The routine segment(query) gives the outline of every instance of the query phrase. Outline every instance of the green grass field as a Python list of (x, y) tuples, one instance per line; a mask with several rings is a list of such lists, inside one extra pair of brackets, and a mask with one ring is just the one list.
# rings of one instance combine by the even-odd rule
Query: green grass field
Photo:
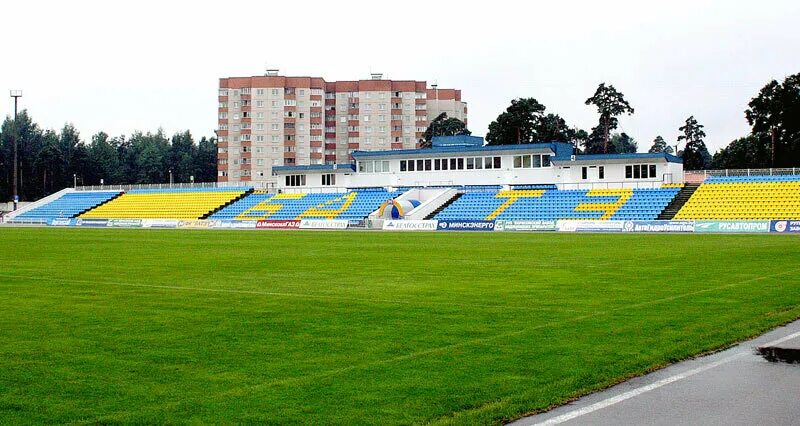
[(800, 317), (800, 239), (789, 236), (538, 234), (478, 233), (268, 232), (0, 228), (0, 423), (309, 423), (320, 424), (497, 423), (539, 410), (683, 358), (722, 347)]

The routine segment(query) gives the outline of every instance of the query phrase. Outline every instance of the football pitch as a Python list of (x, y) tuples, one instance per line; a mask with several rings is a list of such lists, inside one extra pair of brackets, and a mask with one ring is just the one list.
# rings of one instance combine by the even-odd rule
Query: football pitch
[(0, 419), (4, 423), (174, 423), (455, 424), (502, 423), (685, 358), (722, 347), (800, 317), (800, 238), (774, 235), (694, 235), (318, 232), (0, 228)]

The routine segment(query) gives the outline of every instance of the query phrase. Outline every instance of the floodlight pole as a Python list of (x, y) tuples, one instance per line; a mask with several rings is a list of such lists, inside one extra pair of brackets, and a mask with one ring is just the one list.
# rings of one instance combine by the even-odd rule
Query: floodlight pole
[(14, 121), (12, 134), (13, 154), (13, 176), (12, 180), (13, 194), (13, 211), (17, 210), (19, 198), (18, 193), (18, 147), (16, 134), (17, 132), (18, 98), (22, 96), (22, 90), (11, 90), (10, 95), (14, 100)]

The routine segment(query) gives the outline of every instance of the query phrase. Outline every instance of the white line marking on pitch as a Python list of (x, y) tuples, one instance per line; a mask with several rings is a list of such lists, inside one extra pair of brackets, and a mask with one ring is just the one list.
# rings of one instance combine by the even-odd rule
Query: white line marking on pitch
[[(586, 407), (566, 413), (562, 415), (534, 424), (538, 426), (557, 425), (582, 416), (611, 406), (653, 390), (725, 364), (750, 354), (748, 351), (743, 351), (733, 355), (711, 363), (652, 383), (590, 405)], [(765, 344), (764, 346), (773, 346), (800, 336), (800, 331)]]

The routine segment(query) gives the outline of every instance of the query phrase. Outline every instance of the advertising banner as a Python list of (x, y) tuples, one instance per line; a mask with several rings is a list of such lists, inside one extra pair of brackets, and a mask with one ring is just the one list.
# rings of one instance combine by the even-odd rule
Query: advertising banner
[(207, 229), (212, 227), (211, 221), (205, 220), (182, 220), (178, 222), (178, 228), (191, 229)]
[(74, 219), (66, 218), (55, 218), (57, 219), (52, 219), (49, 224), (51, 226), (72, 226), (76, 223)]
[(558, 220), (556, 224), (557, 230), (561, 232), (622, 232), (625, 221), (599, 220)]
[(255, 229), (257, 221), (253, 220), (249, 221), (231, 220), (213, 220), (211, 226), (216, 229)]
[(87, 227), (106, 227), (108, 223), (108, 219), (76, 219), (76, 226)]
[(356, 228), (363, 229), (368, 227), (368, 220), (350, 220), (348, 226), (348, 228)]
[(108, 227), (131, 228), (137, 228), (142, 227), (143, 224), (141, 219), (109, 219), (107, 225)]
[(349, 221), (345, 220), (337, 220), (315, 219), (302, 219), (299, 226), (300, 229), (347, 229)]
[(493, 231), (495, 228), (495, 221), (470, 220), (454, 221), (439, 220), (437, 229), (441, 231)]
[(256, 224), (256, 229), (298, 229), (300, 225), (300, 220), (258, 220)]
[(383, 222), (383, 230), (402, 231), (437, 231), (438, 220), (387, 220)]
[(782, 220), (780, 221), (771, 221), (770, 228), (770, 232), (781, 233), (800, 233), (800, 220)]
[(494, 231), (556, 231), (556, 221), (546, 220), (496, 220)]
[(649, 221), (625, 221), (623, 227), (623, 231), (628, 232), (694, 232), (695, 228), (694, 221), (681, 221), (659, 220), (653, 220)]
[(142, 227), (149, 228), (177, 228), (179, 221), (171, 219), (146, 219), (142, 221)]
[(765, 233), (770, 231), (770, 221), (695, 221), (695, 232), (704, 233)]

